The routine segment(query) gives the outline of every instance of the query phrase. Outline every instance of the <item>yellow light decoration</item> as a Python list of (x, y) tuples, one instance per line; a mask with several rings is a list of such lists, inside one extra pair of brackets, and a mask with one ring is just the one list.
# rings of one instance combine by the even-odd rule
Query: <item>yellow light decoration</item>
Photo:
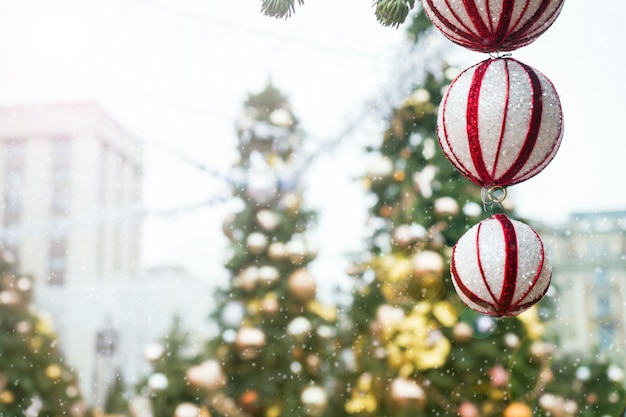
[(33, 352), (37, 352), (40, 349), (43, 344), (43, 341), (41, 337), (39, 336), (35, 336), (31, 339), (30, 344), (31, 349)]
[(267, 409), (265, 414), (266, 416), (267, 417), (279, 417), (281, 413), (281, 409), (280, 405), (276, 404), (274, 404)]
[(398, 170), (393, 173), (393, 177), (394, 181), (399, 182), (400, 182), (404, 181), (406, 177), (406, 173), (404, 171)]
[(545, 331), (545, 327), (542, 323), (540, 319), (537, 305), (535, 305), (518, 315), (518, 317), (525, 327), (529, 337), (534, 340), (538, 339), (543, 335)]
[(443, 326), (448, 327), (452, 327), (456, 323), (458, 319), (458, 315), (454, 307), (450, 302), (446, 301), (438, 301), (433, 307), (433, 315)]
[(334, 322), (337, 318), (338, 312), (336, 307), (332, 306), (325, 305), (316, 300), (311, 300), (307, 305), (307, 309), (311, 312), (315, 314), (326, 321), (330, 322)]
[(430, 303), (423, 302), (418, 304), (402, 322), (397, 325), (397, 332), (387, 345), (388, 357), (388, 363), (396, 369), (403, 371), (403, 375), (407, 376), (413, 371), (413, 367), (418, 371), (440, 367), (444, 364), (451, 348), (451, 343), (440, 331), (436, 322), (428, 317), (431, 307)]
[(49, 316), (45, 316), (36, 322), (36, 333), (42, 335), (53, 335), (54, 333), (54, 328), (53, 323), (50, 317)]
[(9, 404), (13, 403), (15, 399), (14, 395), (11, 391), (7, 390), (3, 390), (5, 391), (0, 392), (0, 403), (3, 404)]
[(48, 378), (53, 380), (57, 380), (61, 377), (62, 373), (62, 368), (57, 364), (52, 364), (48, 366), (47, 366), (45, 370), (45, 374)]
[(372, 377), (368, 372), (360, 375), (359, 379), (357, 381), (356, 388), (352, 391), (351, 398), (345, 405), (345, 411), (351, 414), (372, 413), (378, 408), (377, 400), (372, 392)]

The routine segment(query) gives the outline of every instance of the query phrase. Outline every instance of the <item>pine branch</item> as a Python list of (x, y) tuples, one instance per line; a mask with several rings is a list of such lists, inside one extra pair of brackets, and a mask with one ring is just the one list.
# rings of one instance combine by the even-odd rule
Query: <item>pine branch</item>
[(415, 4), (415, 0), (375, 0), (375, 15), (380, 24), (384, 26), (399, 27), (399, 25), (405, 22), (410, 10), (414, 8)]
[[(278, 18), (289, 18), (295, 11), (295, 0), (262, 0), (261, 12), (267, 16)], [(299, 5), (303, 5), (305, 0), (297, 0)]]

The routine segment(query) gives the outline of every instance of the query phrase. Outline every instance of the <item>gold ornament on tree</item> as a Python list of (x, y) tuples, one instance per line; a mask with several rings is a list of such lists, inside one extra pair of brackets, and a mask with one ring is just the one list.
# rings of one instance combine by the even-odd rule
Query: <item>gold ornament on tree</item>
[(238, 331), (236, 336), (235, 343), (239, 356), (243, 359), (251, 359), (255, 358), (259, 355), (261, 350), (266, 345), (266, 335), (262, 330), (251, 327), (241, 327)]
[(281, 222), (281, 218), (279, 214), (275, 212), (265, 209), (258, 211), (256, 215), (257, 222), (264, 231), (269, 232), (274, 232), (277, 228)]
[(503, 414), (503, 417), (533, 417), (532, 409), (527, 405), (523, 403), (519, 402), (513, 402), (506, 408)]
[(209, 359), (197, 365), (191, 367), (187, 370), (185, 375), (187, 380), (193, 385), (197, 387), (212, 391), (222, 388), (226, 385), (226, 377), (219, 362), (213, 359)]
[(295, 299), (302, 303), (309, 302), (315, 298), (317, 286), (314, 278), (310, 272), (305, 268), (299, 268), (290, 275), (287, 282), (288, 291)]
[(268, 244), (268, 240), (267, 236), (259, 232), (254, 232), (249, 234), (246, 241), (246, 246), (249, 251), (253, 254), (258, 255), (262, 253), (266, 250)]

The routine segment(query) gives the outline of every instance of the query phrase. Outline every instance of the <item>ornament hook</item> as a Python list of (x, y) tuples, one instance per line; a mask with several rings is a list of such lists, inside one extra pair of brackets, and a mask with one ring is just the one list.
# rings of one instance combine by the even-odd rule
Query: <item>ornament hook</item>
[(483, 207), (484, 211), (493, 211), (494, 206), (495, 206), (502, 210), (504, 209), (502, 203), (506, 199), (507, 195), (507, 191), (505, 187), (501, 186), (489, 186), (491, 187), (484, 186), (481, 190), (481, 199), (483, 203)]

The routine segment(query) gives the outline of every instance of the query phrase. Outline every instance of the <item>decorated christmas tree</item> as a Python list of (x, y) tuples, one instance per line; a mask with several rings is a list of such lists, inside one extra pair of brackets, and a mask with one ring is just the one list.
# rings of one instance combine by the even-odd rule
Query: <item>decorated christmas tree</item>
[[(624, 405), (623, 370), (594, 355), (585, 359), (560, 356), (553, 323), (546, 322), (551, 312), (550, 296), (519, 314), (501, 318), (476, 312), (460, 300), (449, 271), (453, 247), (468, 230), (483, 219), (502, 213), (515, 217), (503, 188), (489, 189), (479, 187), (455, 169), (440, 147), (437, 129), (439, 106), (448, 87), (461, 71), (447, 65), (440, 54), (440, 68), (430, 62), (423, 80), (392, 114), (381, 144), (370, 149), (370, 162), (365, 181), (373, 197), (370, 212), (371, 241), (369, 253), (359, 257), (354, 267), (355, 291), (347, 326), (352, 326), (353, 332), (342, 331), (344, 356), (354, 358), (347, 362), (344, 385), (349, 396), (344, 411), (353, 416), (429, 416), (494, 417), (619, 415)], [(419, 8), (408, 28), (410, 38), (417, 43), (416, 54), (429, 48), (430, 23), (423, 10)]]
[(210, 342), (206, 354), (207, 362), (218, 361), (223, 380), (191, 380), (195, 384), (210, 389), (219, 388), (217, 393), (209, 392), (208, 399), (214, 415), (279, 416), (322, 415), (331, 399), (325, 385), (336, 311), (316, 300), (316, 281), (307, 266), (316, 256), (316, 249), (305, 233), (314, 220), (313, 214), (304, 204), (297, 157), (302, 138), (298, 123), (285, 96), (270, 83), (261, 93), (250, 95), (244, 105), (244, 113), (237, 125), (239, 160), (234, 170), (233, 192), (240, 202), (240, 209), (224, 222), (224, 232), (231, 241), (226, 266), (231, 273), (230, 284), (217, 294), (219, 306), (215, 315), (220, 327), (220, 336)]
[(33, 284), (31, 277), (18, 274), (10, 253), (4, 251), (0, 257), (0, 415), (5, 416), (72, 416), (77, 417), (85, 415), (86, 408), (81, 398), (75, 373), (65, 361), (59, 349), (58, 339), (53, 330), (50, 321), (35, 312), (31, 303)]
[(197, 414), (197, 408), (194, 403), (202, 393), (198, 388), (190, 387), (185, 375), (190, 366), (194, 365), (195, 353), (191, 350), (190, 341), (190, 333), (183, 328), (181, 317), (175, 316), (169, 331), (161, 340), (148, 344), (144, 350), (144, 357), (152, 365), (152, 372), (136, 385), (141, 400), (135, 399), (130, 407), (136, 417), (147, 415), (154, 417), (168, 417), (175, 416), (182, 403), (182, 408), (193, 409)]
[(335, 332), (336, 309), (318, 302), (316, 281), (307, 266), (316, 256), (316, 249), (305, 233), (314, 220), (314, 213), (304, 206), (296, 155), (301, 145), (302, 136), (296, 119), (285, 96), (270, 83), (261, 93), (249, 95), (245, 102), (243, 115), (237, 124), (239, 158), (232, 170), (232, 189), (237, 205), (233, 214), (224, 220), (223, 231), (230, 241), (225, 266), (231, 273), (229, 283), (215, 292), (216, 307), (212, 318), (218, 327), (218, 337), (208, 341), (205, 349), (191, 360), (180, 353), (186, 341), (174, 333), (154, 358), (154, 373), (144, 383), (154, 416), (275, 416), (322, 416), (335, 399), (328, 391), (331, 349)]

